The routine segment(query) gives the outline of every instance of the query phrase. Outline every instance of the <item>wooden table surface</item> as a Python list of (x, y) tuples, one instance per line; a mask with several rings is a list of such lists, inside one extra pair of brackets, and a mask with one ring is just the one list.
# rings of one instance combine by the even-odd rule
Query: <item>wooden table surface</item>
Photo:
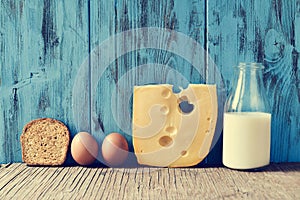
[(300, 199), (300, 163), (272, 164), (263, 170), (256, 172), (250, 172), (231, 170), (223, 167), (201, 168), (89, 168), (76, 166), (74, 167), (28, 167), (27, 165), (19, 163), (1, 165), (0, 170), (0, 199), (106, 199), (273, 199)]

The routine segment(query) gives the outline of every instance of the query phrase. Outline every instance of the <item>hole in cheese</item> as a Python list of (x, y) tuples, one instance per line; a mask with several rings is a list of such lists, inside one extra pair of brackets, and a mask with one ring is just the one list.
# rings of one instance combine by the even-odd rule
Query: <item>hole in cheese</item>
[(169, 146), (173, 143), (173, 139), (171, 137), (167, 136), (162, 136), (159, 140), (159, 144), (164, 147), (168, 147)]
[(188, 101), (188, 97), (186, 96), (182, 96), (177, 100), (179, 104), (181, 102), (184, 101)]
[(180, 93), (182, 90), (183, 89), (178, 86), (174, 85), (173, 84), (172, 91), (175, 95), (176, 94)]
[(181, 101), (179, 104), (179, 108), (182, 113), (187, 114), (191, 113), (194, 109), (194, 105), (189, 103), (187, 100), (183, 100), (185, 101)]
[(176, 134), (177, 132), (177, 128), (172, 126), (170, 126), (166, 128), (165, 131), (171, 134)]
[(162, 96), (163, 97), (167, 99), (168, 98), (171, 96), (171, 91), (168, 89), (164, 89), (166, 90), (163, 90), (161, 94)]
[(187, 155), (187, 151), (185, 150), (184, 149), (181, 153), (182, 156), (186, 156)]
[(164, 105), (164, 106), (161, 107), (160, 110), (163, 114), (167, 115), (169, 112), (169, 108), (168, 107)]
[(207, 130), (205, 132), (206, 135), (210, 134), (210, 132), (211, 131)]

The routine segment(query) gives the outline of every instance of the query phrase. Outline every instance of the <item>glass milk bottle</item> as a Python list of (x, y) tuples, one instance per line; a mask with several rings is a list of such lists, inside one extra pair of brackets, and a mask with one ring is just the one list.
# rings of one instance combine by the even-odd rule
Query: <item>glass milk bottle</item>
[(262, 72), (264, 68), (260, 63), (240, 63), (238, 67), (235, 67), (235, 75), (233, 83), (233, 87), (229, 95), (225, 104), (223, 132), (223, 164), (229, 168), (238, 169), (256, 169), (268, 165), (270, 161), (271, 119), (270, 110), (263, 83)]

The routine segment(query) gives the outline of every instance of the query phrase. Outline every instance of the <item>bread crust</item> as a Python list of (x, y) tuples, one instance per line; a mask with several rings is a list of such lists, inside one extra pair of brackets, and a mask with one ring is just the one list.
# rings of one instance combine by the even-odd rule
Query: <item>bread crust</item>
[(54, 166), (61, 165), (65, 162), (70, 141), (70, 133), (66, 125), (60, 121), (50, 118), (39, 118), (31, 121), (24, 126), (20, 139), (22, 152), (22, 160), (29, 165), (45, 165)]

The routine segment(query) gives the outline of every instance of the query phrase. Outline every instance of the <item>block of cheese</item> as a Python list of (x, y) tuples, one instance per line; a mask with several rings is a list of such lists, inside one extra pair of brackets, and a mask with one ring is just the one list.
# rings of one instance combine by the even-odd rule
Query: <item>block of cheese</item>
[(214, 134), (217, 118), (217, 106), (218, 108), (216, 89), (216, 85), (194, 84), (190, 84), (188, 88), (184, 89), (179, 93), (172, 93), (172, 85), (165, 84), (161, 85), (134, 86), (133, 105), (133, 144), (135, 153), (139, 164), (152, 166), (165, 167), (184, 167), (196, 165), (206, 157), (209, 151)]

